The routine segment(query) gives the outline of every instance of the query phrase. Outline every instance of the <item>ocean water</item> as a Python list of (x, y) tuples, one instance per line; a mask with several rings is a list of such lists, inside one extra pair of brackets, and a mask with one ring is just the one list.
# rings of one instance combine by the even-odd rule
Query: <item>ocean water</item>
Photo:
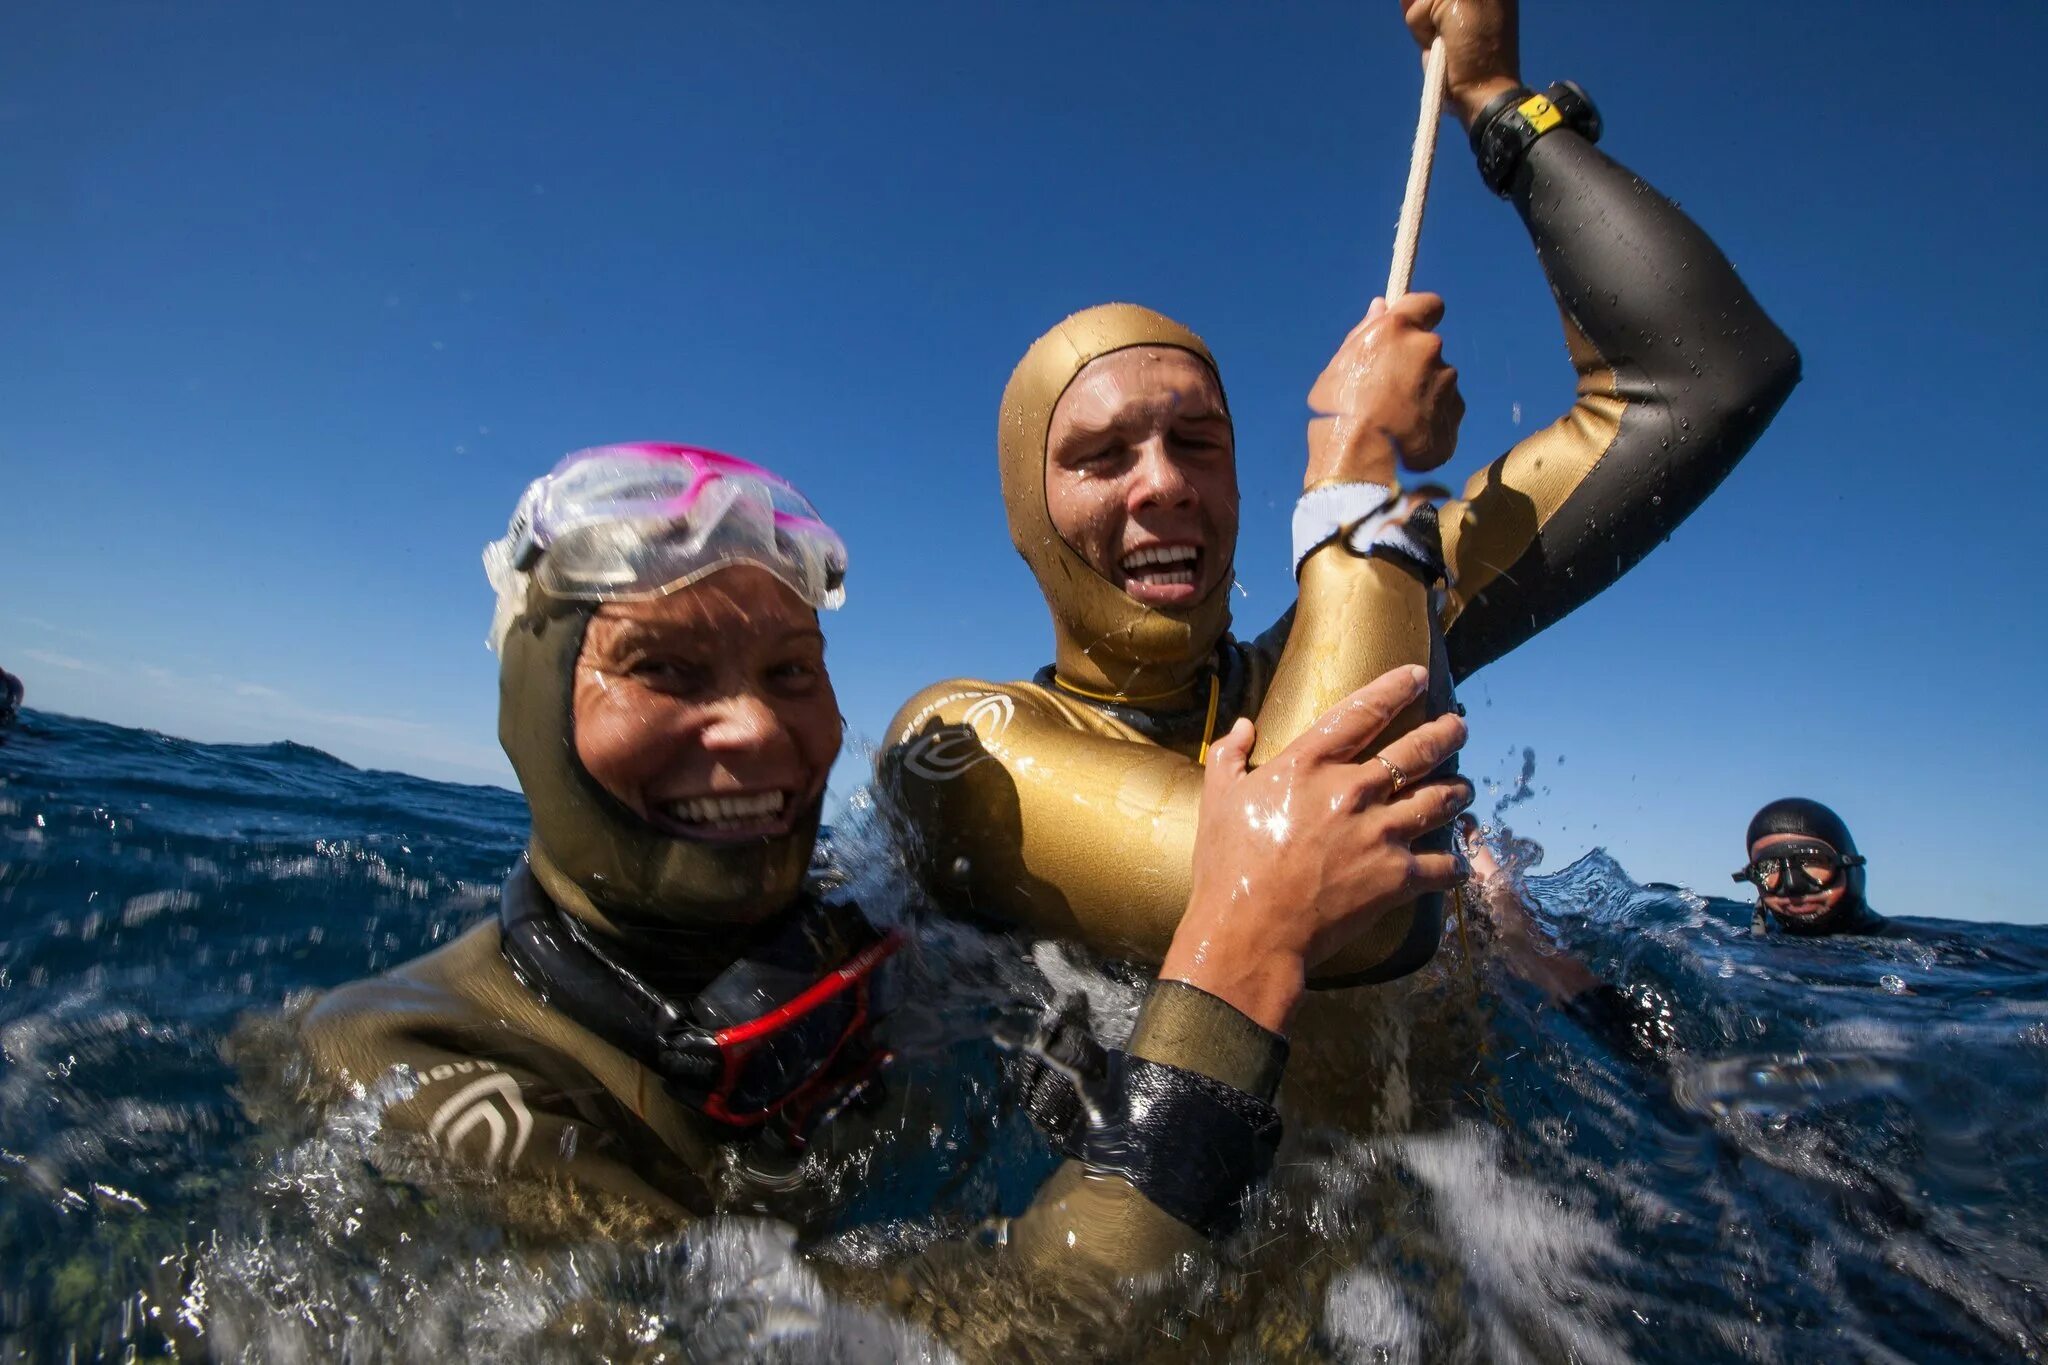
[[(835, 1235), (813, 1246), (760, 1218), (715, 1218), (653, 1245), (526, 1246), (458, 1197), (413, 1189), (370, 1165), (374, 1105), (317, 1115), (293, 1106), (289, 1031), (272, 1023), (314, 991), (406, 961), (490, 912), (524, 834), (516, 795), (358, 770), (300, 745), (213, 746), (31, 711), (0, 741), (0, 1359), (941, 1359), (944, 1342), (848, 1286), (857, 1273), (1020, 1202), (1047, 1167), (1020, 1121), (992, 1100), (993, 1053), (981, 1036), (1003, 997), (1085, 990), (1106, 1033), (1127, 1025), (1137, 986), (1086, 961), (912, 918), (927, 991), (905, 1036), (927, 1065), (975, 1082), (923, 1152), (924, 1179), (872, 1183)], [(1079, 1314), (1080, 1337), (1045, 1355), (1163, 1359), (1920, 1361), (2042, 1359), (2048, 1339), (2048, 929), (1910, 920), (1902, 937), (1800, 943), (1752, 937), (1747, 906), (1636, 882), (1597, 850), (1527, 887), (1566, 947), (1638, 999), (1674, 1045), (1660, 1052), (1558, 1014), (1505, 973), (1476, 925), (1425, 974), (1375, 997), (1348, 1067), (1365, 1099), (1336, 1113), (1291, 1101), (1289, 1140), (1271, 1188), (1215, 1263), (1151, 1288), (1140, 1313)], [(855, 822), (839, 853), (872, 912), (893, 915), (887, 861)], [(1541, 854), (1500, 834), (1512, 858), (1532, 867)]]

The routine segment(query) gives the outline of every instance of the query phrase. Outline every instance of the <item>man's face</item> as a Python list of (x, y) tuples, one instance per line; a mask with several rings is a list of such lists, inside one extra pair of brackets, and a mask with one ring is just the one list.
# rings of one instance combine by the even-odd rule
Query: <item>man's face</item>
[(718, 572), (697, 584), (655, 600), (604, 604), (589, 621), (576, 667), (573, 694), (574, 738), (579, 759), (599, 785), (648, 823), (667, 833), (709, 842), (742, 842), (786, 834), (819, 796), (840, 744), (842, 727), (815, 613), (775, 577), (759, 568), (740, 566)]
[[(1835, 882), (1822, 891), (1805, 894), (1776, 894), (1766, 887), (1759, 887), (1759, 898), (1762, 905), (1786, 926), (1811, 930), (1822, 928), (1840, 909), (1848, 893), (1849, 874), (1847, 869), (1838, 867), (1834, 871)], [(1782, 834), (1761, 837), (1750, 849), (1752, 863), (1772, 849), (1798, 845), (1832, 847), (1811, 836), (1796, 834)], [(1807, 876), (1822, 881), (1827, 871), (1826, 863), (1817, 861), (1808, 865)]]
[(1146, 606), (1171, 609), (1204, 600), (1230, 571), (1238, 520), (1233, 434), (1219, 384), (1210, 368), (1187, 351), (1169, 347), (1140, 347), (1113, 352), (1086, 365), (1062, 395), (1053, 412), (1047, 439), (1046, 498), (1054, 528), (1100, 575)]

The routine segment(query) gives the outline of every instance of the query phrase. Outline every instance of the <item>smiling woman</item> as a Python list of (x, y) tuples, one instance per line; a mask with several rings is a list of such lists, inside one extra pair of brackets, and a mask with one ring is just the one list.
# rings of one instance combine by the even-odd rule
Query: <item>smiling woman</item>
[(732, 842), (787, 836), (801, 812), (818, 803), (841, 738), (842, 720), (824, 660), (824, 639), (811, 608), (770, 573), (750, 565), (734, 568), (688, 593), (600, 606), (586, 629), (572, 696), (577, 755), (594, 780), (641, 819), (678, 836)]

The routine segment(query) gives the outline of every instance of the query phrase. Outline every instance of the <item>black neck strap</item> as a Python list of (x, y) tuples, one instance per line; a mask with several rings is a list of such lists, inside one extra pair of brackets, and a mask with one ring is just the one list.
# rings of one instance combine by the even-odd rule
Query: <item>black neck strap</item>
[[(677, 1003), (623, 965), (585, 928), (554, 905), (523, 861), (505, 885), (500, 908), (501, 950), (517, 976), (545, 1004), (664, 1077), (683, 1100), (717, 1080), (721, 1065), (719, 1050), (711, 1035), (713, 1020), (697, 1001)], [(822, 904), (806, 898), (777, 925), (755, 938), (755, 950), (768, 959), (825, 973), (840, 959), (822, 960), (813, 945), (824, 939), (848, 955), (880, 937), (853, 907)]]
[(712, 1047), (703, 1062), (692, 1065), (683, 1060), (704, 1052), (703, 1048), (678, 1049), (676, 1044), (702, 1033), (686, 1009), (660, 993), (605, 953), (575, 921), (553, 904), (523, 861), (505, 885), (500, 906), (501, 950), (517, 976), (546, 1005), (667, 1078), (700, 1085), (717, 1074), (716, 1048)]

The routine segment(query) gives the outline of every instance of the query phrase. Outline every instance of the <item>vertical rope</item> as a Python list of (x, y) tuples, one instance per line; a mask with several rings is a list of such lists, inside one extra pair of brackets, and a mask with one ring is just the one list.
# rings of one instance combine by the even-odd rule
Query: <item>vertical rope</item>
[(1432, 169), (1445, 85), (1446, 55), (1445, 42), (1440, 36), (1432, 41), (1426, 59), (1421, 105), (1404, 198), (1398, 222), (1392, 264), (1385, 296), (1389, 306), (1409, 291)]

